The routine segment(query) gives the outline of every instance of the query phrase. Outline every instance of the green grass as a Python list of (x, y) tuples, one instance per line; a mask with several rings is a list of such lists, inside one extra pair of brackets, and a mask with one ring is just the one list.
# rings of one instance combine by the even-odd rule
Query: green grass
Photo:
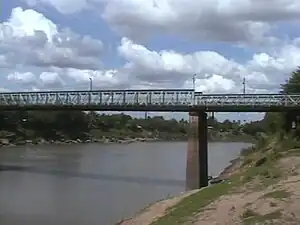
[[(263, 159), (258, 157), (258, 158), (251, 163), (248, 168), (247, 168), (243, 170), (245, 171), (239, 174), (240, 178), (240, 185), (247, 185), (247, 189), (248, 188), (252, 190), (259, 190), (273, 184), (275, 184), (282, 179), (283, 175), (283, 173), (280, 168), (276, 167), (277, 158), (275, 159), (267, 157), (265, 157), (265, 160), (260, 160)], [(248, 186), (247, 183), (251, 183)]]
[(288, 198), (292, 195), (290, 193), (284, 190), (279, 190), (271, 192), (265, 194), (265, 195), (262, 196), (262, 198), (268, 198), (283, 199)]
[(229, 182), (222, 182), (224, 183), (217, 184), (206, 188), (184, 199), (178, 204), (175, 206), (170, 208), (166, 216), (160, 218), (152, 223), (152, 225), (172, 225), (181, 224), (189, 220), (191, 216), (196, 214), (204, 210), (204, 207), (208, 205), (215, 200), (221, 196), (227, 194), (230, 190), (233, 184)]
[(193, 215), (195, 215), (203, 211), (205, 207), (211, 203), (219, 198), (220, 196), (232, 193), (237, 190), (237, 188), (251, 181), (255, 178), (259, 178), (259, 183), (254, 186), (255, 189), (260, 189), (267, 186), (275, 183), (280, 180), (282, 174), (281, 173), (280, 169), (275, 167), (274, 164), (275, 160), (269, 161), (269, 158), (266, 163), (259, 165), (261, 166), (247, 168), (246, 170), (238, 174), (233, 175), (228, 181), (208, 187), (184, 199), (175, 206), (170, 208), (165, 216), (160, 218), (152, 223), (152, 225), (173, 225), (182, 224), (187, 221), (191, 220)]
[(287, 151), (287, 154), (290, 156), (300, 156), (300, 148), (294, 148), (296, 149), (291, 149)]
[(254, 217), (260, 215), (251, 209), (246, 209), (243, 213), (241, 217), (244, 219), (246, 219)]
[(253, 211), (249, 209), (248, 208), (248, 212), (243, 214), (242, 217), (242, 218), (244, 225), (248, 225), (265, 224), (271, 224), (266, 222), (270, 222), (273, 220), (281, 218), (282, 215), (281, 210), (279, 210), (263, 215), (260, 214)]

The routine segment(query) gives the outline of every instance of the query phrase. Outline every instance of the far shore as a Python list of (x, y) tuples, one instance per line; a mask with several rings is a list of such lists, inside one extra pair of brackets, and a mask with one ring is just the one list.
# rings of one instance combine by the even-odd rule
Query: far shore
[[(99, 143), (105, 144), (114, 143), (125, 144), (141, 142), (165, 141), (168, 141), (156, 138), (125, 138), (121, 139), (111, 138), (106, 138), (98, 139), (94, 138), (82, 140), (83, 139), (67, 140), (69, 139), (63, 140), (65, 139), (57, 140), (46, 140), (41, 138), (37, 140), (30, 140), (14, 141), (10, 141), (7, 139), (2, 139), (4, 138), (0, 139), (0, 147), (13, 147), (27, 145), (57, 145), (78, 144)], [(179, 140), (168, 140), (171, 141), (181, 141)]]
[[(94, 143), (107, 144), (111, 144), (115, 143), (122, 144), (126, 144), (144, 142), (165, 142), (163, 141), (169, 142), (167, 141), (175, 142), (179, 142), (181, 141), (186, 142), (189, 140), (185, 137), (181, 138), (176, 138), (170, 139), (170, 138), (148, 137), (126, 138), (102, 137), (104, 138), (93, 138), (82, 140), (83, 139), (68, 140), (70, 139), (52, 140), (46, 140), (42, 138), (41, 138), (34, 140), (28, 140), (10, 141), (9, 139), (5, 138), (0, 138), (0, 148), (7, 147), (12, 147), (30, 145), (58, 145), (81, 144)], [(242, 142), (249, 143), (253, 142), (252, 140), (235, 138), (232, 140), (233, 139), (228, 139), (220, 138), (222, 139), (218, 139), (208, 140), (208, 142)]]

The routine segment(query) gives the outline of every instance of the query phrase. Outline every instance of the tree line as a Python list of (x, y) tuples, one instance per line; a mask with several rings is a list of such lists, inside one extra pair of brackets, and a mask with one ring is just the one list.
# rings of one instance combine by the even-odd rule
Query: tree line
[[(177, 139), (183, 140), (187, 138), (190, 123), (186, 120), (166, 119), (161, 116), (156, 116), (144, 118), (136, 118), (122, 113), (110, 115), (96, 112), (68, 111), (2, 111), (0, 114), (0, 138), (4, 138), (16, 142), (24, 140), (33, 140), (41, 138), (47, 140), (74, 140), (78, 139), (85, 140), (89, 140), (95, 138), (112, 137), (116, 139), (129, 138), (142, 138), (149, 137), (168, 140)], [(245, 133), (251, 135), (255, 135), (259, 126), (255, 126), (254, 122), (244, 124), (240, 121), (232, 121), (226, 120), (221, 122), (211, 116), (208, 120), (208, 124), (215, 133), (222, 132), (224, 133), (229, 132), (235, 135), (239, 135), (241, 133)]]

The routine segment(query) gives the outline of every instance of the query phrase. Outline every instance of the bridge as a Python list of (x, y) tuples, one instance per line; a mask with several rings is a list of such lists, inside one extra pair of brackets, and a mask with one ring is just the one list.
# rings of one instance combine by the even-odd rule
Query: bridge
[[(187, 174), (195, 174), (188, 186), (195, 188), (203, 187), (208, 185), (208, 154), (207, 125), (207, 112), (282, 112), (286, 111), (291, 112), (296, 111), (300, 109), (300, 95), (272, 94), (205, 94), (196, 92), (192, 89), (154, 89), (152, 90), (107, 90), (75, 91), (54, 91), (32, 92), (10, 92), (0, 93), (0, 110), (76, 110), (89, 111), (93, 110), (98, 111), (158, 111), (181, 112), (189, 112), (190, 118), (190, 128), (187, 159)], [(293, 117), (287, 115), (287, 126), (290, 126), (293, 121)]]
[(196, 111), (217, 112), (276, 112), (293, 110), (297, 110), (300, 105), (300, 95), (268, 94), (203, 94), (192, 89), (169, 89), (161, 90), (158, 89), (154, 90), (104, 90), (82, 91), (55, 91), (33, 92), (22, 92), (0, 93), (0, 110), (64, 110), (76, 110), (119, 111), (158, 111), (181, 112), (192, 112)]

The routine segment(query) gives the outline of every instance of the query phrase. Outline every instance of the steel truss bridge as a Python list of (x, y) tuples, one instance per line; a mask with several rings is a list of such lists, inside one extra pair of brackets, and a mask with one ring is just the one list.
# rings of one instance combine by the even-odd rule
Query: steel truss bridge
[(10, 92), (0, 93), (0, 110), (81, 110), (86, 111), (90, 110), (103, 111), (161, 111), (180, 112), (197, 111), (202, 110), (210, 112), (266, 112), (270, 111), (277, 112), (281, 111), (300, 110), (300, 95), (268, 94), (203, 94), (192, 89), (170, 89), (158, 90), (104, 90), (82, 91), (55, 91), (33, 92)]

